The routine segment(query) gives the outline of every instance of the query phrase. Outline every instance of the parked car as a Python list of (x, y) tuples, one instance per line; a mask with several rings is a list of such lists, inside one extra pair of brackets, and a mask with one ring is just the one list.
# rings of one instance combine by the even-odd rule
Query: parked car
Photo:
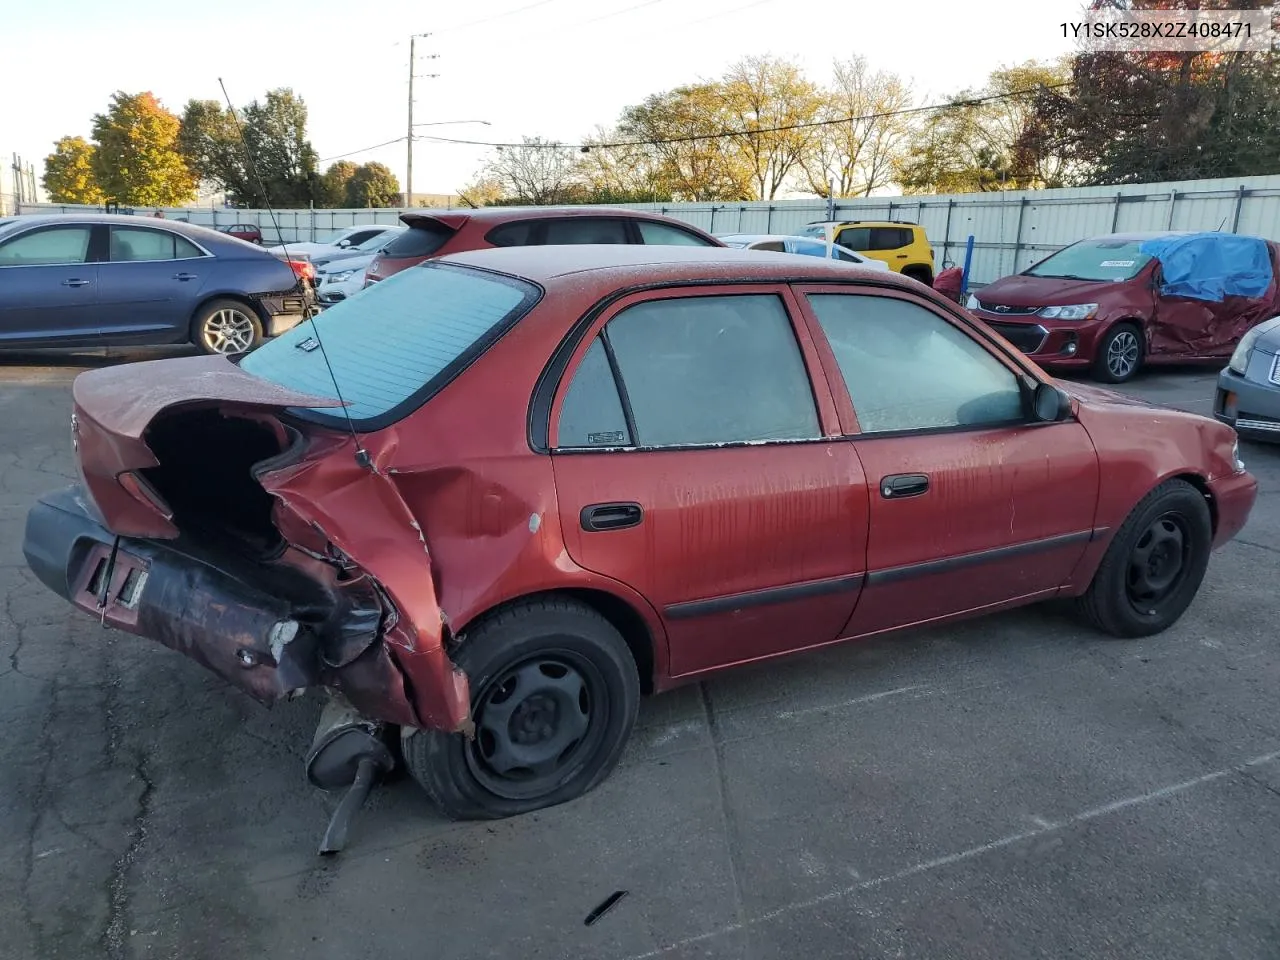
[(831, 242), (874, 259), (883, 261), (890, 269), (930, 286), (934, 276), (934, 255), (924, 228), (918, 224), (906, 221), (818, 221), (810, 224), (802, 231), (802, 235)]
[[(215, 228), (220, 232), (239, 239), (259, 245), (263, 244), (263, 236), (258, 225), (247, 223), (239, 223), (230, 225), (220, 226)], [(178, 220), (174, 222), (188, 222), (185, 220)]]
[(731, 247), (772, 252), (782, 252), (801, 255), (835, 259), (877, 270), (889, 270), (888, 265), (882, 261), (873, 259), (836, 244), (805, 237), (778, 235), (733, 234), (718, 237), (724, 244)]
[(720, 240), (696, 228), (668, 217), (631, 210), (586, 207), (486, 208), (464, 212), (406, 213), (400, 218), (410, 229), (393, 240), (372, 262), (365, 275), (366, 284), (374, 283), (428, 259), (468, 250), (507, 246), (602, 244), (690, 245), (708, 247), (723, 247)]
[(1253, 327), (1244, 334), (1225, 368), (1219, 375), (1214, 407), (1215, 417), (1233, 427), (1244, 438), (1262, 441), (1280, 442), (1280, 315)]
[(365, 223), (355, 225), (331, 232), (319, 241), (301, 241), (285, 243), (269, 248), (272, 253), (283, 257), (314, 259), (329, 256), (352, 247), (358, 246), (378, 237), (400, 229), (398, 225), (388, 224)]
[(1022, 272), (987, 285), (968, 300), (969, 309), (1039, 363), (1053, 369), (1086, 371), (1101, 381), (1117, 383), (1131, 379), (1145, 364), (1225, 361), (1247, 329), (1280, 312), (1280, 294), (1275, 273), (1280, 264), (1280, 245), (1260, 238), (1223, 233), (1155, 232), (1110, 234), (1073, 243)]
[(407, 226), (394, 226), (358, 244), (347, 246), (329, 253), (315, 255), (309, 259), (318, 272), (340, 262), (360, 260), (367, 266), (373, 256), (393, 239), (407, 230)]
[(299, 279), (307, 264), (284, 262), (252, 244), (204, 227), (153, 218), (103, 214), (19, 216), (0, 224), (0, 348), (119, 346), (192, 342), (208, 353), (238, 354), (252, 349), (266, 337), (276, 336), (303, 320), (314, 300), (310, 288)]
[(319, 307), (324, 308), (347, 299), (362, 290), (365, 285), (364, 274), (377, 254), (373, 253), (366, 253), (324, 264), (316, 269), (315, 288)]
[(83, 485), (45, 496), (28, 513), (23, 552), (39, 580), (94, 619), (178, 649), (260, 700), (271, 702), (312, 686), (339, 689), (361, 724), (399, 724), (407, 768), (452, 817), (506, 816), (565, 801), (597, 785), (617, 761), (636, 717), (637, 699), (728, 667), (892, 630), (1069, 596), (1097, 629), (1119, 638), (1155, 635), (1177, 622), (1197, 593), (1212, 552), (1241, 531), (1258, 489), (1238, 457), (1235, 431), (1208, 418), (1057, 381), (962, 310), (916, 283), (815, 258), (721, 249), (578, 246), (481, 250), (432, 261), (364, 291), (241, 359), (183, 358), (93, 370), (75, 379), (73, 432)]

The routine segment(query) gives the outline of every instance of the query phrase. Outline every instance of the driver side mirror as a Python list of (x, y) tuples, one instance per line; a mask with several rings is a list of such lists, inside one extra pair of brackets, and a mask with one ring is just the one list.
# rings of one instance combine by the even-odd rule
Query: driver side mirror
[(1057, 422), (1067, 419), (1071, 414), (1071, 401), (1069, 395), (1059, 388), (1051, 384), (1045, 383), (1039, 383), (1035, 388), (1033, 396), (1033, 409), (1035, 420), (1042, 422)]
[(344, 239), (339, 241), (336, 245), (339, 249), (344, 249), (352, 245), (349, 239)]

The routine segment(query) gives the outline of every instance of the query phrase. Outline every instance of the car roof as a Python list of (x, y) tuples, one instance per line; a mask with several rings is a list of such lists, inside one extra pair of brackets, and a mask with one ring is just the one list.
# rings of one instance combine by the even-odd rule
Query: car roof
[(211, 234), (217, 236), (219, 232), (210, 227), (174, 219), (158, 218), (146, 214), (132, 215), (87, 212), (82, 213), (38, 214), (20, 215), (0, 223), (0, 231), (20, 227), (65, 223), (103, 224), (139, 227), (162, 227), (198, 240)]
[(724, 234), (717, 237), (726, 242), (730, 240), (751, 243), (763, 241), (794, 240), (809, 243), (823, 243), (820, 238), (791, 234)]
[(758, 282), (828, 282), (863, 278), (869, 281), (916, 290), (920, 285), (899, 275), (829, 259), (724, 247), (698, 247), (678, 245), (581, 245), (518, 246), (459, 252), (426, 263), (453, 263), (486, 269), (546, 285), (556, 285), (567, 278), (607, 289), (658, 282), (725, 281)]

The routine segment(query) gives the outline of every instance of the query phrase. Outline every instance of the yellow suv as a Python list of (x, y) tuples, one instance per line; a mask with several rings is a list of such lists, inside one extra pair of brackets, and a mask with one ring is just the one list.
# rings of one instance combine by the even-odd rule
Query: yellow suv
[(802, 231), (803, 236), (819, 238), (857, 252), (866, 257), (885, 262), (892, 270), (931, 286), (934, 276), (934, 255), (923, 227), (914, 223), (903, 221), (821, 221), (811, 223)]

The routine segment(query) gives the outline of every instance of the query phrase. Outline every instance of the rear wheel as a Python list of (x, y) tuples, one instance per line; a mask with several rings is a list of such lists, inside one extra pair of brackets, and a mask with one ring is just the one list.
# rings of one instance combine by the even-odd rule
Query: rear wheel
[(447, 815), (455, 819), (491, 819), (515, 815), (566, 802), (597, 786), (615, 766), (634, 724), (639, 698), (639, 680), (635, 662), (621, 634), (593, 609), (568, 600), (544, 600), (519, 604), (485, 619), (469, 630), (453, 661), (470, 677), (475, 738), (429, 730), (406, 730), (401, 741), (407, 770)]
[(1173, 479), (1161, 485), (1141, 500), (1122, 525), (1108, 549), (1086, 594), (1077, 601), (1082, 614), (1098, 629), (1117, 637), (1132, 638), (1156, 634), (1175, 624), (1194, 599), (1205, 574), (1212, 546), (1212, 519), (1204, 495), (1187, 481)]
[(1110, 383), (1120, 383), (1130, 380), (1141, 367), (1144, 354), (1143, 337), (1140, 329), (1131, 323), (1119, 323), (1109, 330), (1098, 344), (1094, 365), (1094, 372), (1097, 379)]
[(200, 308), (193, 322), (193, 342), (206, 353), (234, 356), (249, 352), (262, 341), (262, 323), (253, 309), (243, 302), (230, 299), (219, 299), (206, 304)]

